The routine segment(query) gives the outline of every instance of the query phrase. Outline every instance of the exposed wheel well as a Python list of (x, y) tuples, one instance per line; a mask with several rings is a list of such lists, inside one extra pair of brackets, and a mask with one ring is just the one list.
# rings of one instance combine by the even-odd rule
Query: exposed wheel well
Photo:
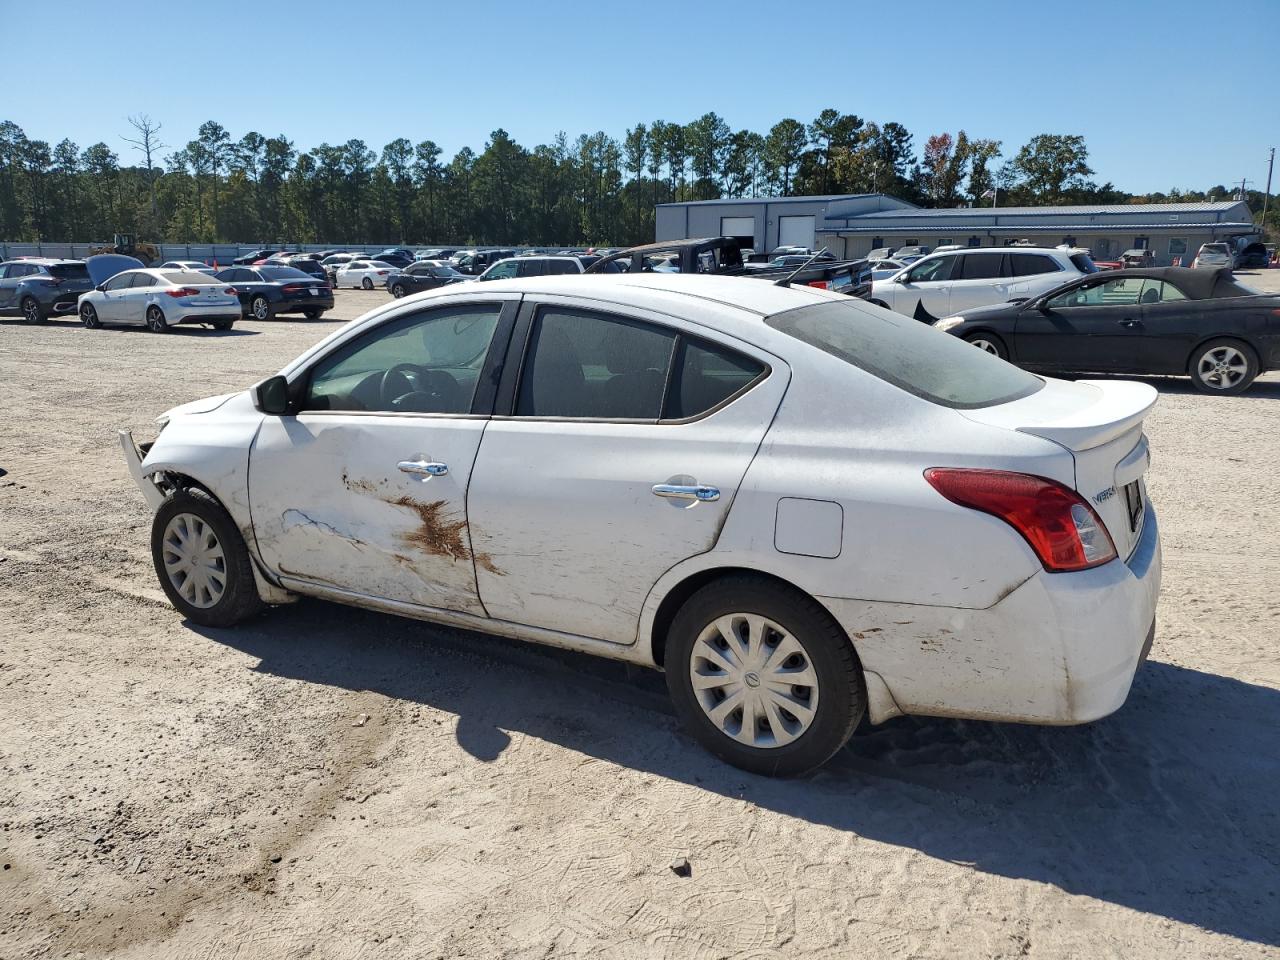
[(665, 659), (665, 648), (671, 624), (680, 608), (696, 592), (707, 585), (724, 578), (735, 576), (746, 576), (777, 584), (801, 593), (806, 593), (792, 583), (778, 576), (749, 568), (725, 567), (706, 570), (693, 574), (670, 590), (661, 602), (654, 617), (651, 633), (651, 645), (654, 661), (658, 667), (663, 667)]
[(1185, 368), (1189, 373), (1196, 353), (1209, 343), (1223, 340), (1237, 343), (1249, 350), (1258, 365), (1259, 374), (1269, 369), (1263, 366), (1261, 360), (1262, 354), (1251, 342), (1243, 337), (1232, 334), (1216, 335), (1205, 336), (1193, 346), (1186, 359)]

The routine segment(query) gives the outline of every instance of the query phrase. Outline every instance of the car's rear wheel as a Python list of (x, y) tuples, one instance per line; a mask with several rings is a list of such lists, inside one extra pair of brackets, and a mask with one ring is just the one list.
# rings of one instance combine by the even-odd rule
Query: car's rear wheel
[(151, 305), (146, 312), (146, 326), (151, 332), (158, 333), (166, 332), (169, 328), (165, 317), (159, 306)]
[(325, 311), (320, 308), (308, 308), (304, 310), (304, 316), (309, 320), (317, 320), (321, 318)]
[(373, 283), (371, 279), (367, 276), (362, 278), (361, 282), (361, 286), (366, 290), (373, 290)]
[(215, 330), (222, 331), (226, 331), (232, 329), (235, 320), (227, 319), (223, 320), (216, 320), (212, 322), (212, 326)]
[(42, 307), (36, 299), (28, 296), (23, 299), (21, 303), (21, 312), (26, 323), (33, 324), (43, 323), (46, 319), (46, 315)]
[(1250, 386), (1259, 373), (1259, 364), (1255, 353), (1249, 346), (1239, 341), (1228, 339), (1217, 339), (1202, 345), (1193, 352), (1189, 365), (1189, 373), (1196, 388), (1204, 392), (1231, 395), (1242, 393)]
[(101, 323), (94, 307), (90, 304), (86, 303), (81, 306), (79, 312), (80, 320), (85, 327), (91, 329), (97, 329), (101, 327)]
[(1003, 340), (997, 335), (986, 332), (980, 332), (969, 335), (965, 338), (968, 343), (986, 352), (1005, 360), (1009, 357), (1008, 350)]
[(392, 297), (399, 299), (407, 295), (407, 288), (401, 283), (392, 284), (391, 291)]
[(221, 627), (236, 624), (260, 612), (264, 606), (257, 592), (248, 550), (232, 518), (215, 498), (202, 489), (192, 488), (174, 492), (162, 503), (153, 520), (151, 536), (153, 563), (162, 587), (174, 606), (184, 617), (203, 625)]
[(266, 298), (258, 295), (251, 300), (250, 311), (252, 315), (256, 320), (265, 321), (271, 318), (271, 310), (270, 305)]
[(845, 744), (865, 711), (866, 691), (860, 666), (850, 642), (828, 611), (800, 592), (771, 580), (746, 575), (723, 579), (698, 590), (674, 617), (666, 649), (665, 666), (668, 688), (681, 721), (703, 746), (726, 762), (755, 773), (783, 776), (799, 775), (820, 766)]

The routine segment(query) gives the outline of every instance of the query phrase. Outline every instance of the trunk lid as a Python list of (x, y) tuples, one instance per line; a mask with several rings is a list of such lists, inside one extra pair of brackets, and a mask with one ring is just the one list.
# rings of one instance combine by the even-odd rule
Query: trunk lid
[(999, 406), (959, 411), (974, 421), (1022, 432), (1055, 442), (1071, 452), (1075, 463), (1075, 489), (1091, 505), (1106, 526), (1121, 558), (1127, 558), (1139, 540), (1146, 514), (1145, 474), (1150, 462), (1149, 446), (1141, 426), (1159, 396), (1151, 385), (1125, 381), (1066, 381), (1046, 379), (1045, 388), (1030, 396)]

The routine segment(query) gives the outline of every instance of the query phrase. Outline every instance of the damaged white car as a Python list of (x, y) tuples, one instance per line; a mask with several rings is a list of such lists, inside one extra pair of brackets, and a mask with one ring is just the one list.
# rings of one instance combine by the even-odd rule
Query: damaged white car
[(1142, 425), (1157, 396), (1150, 386), (1124, 382), (1065, 382), (1037, 377), (913, 320), (847, 297), (732, 278), (655, 274), (611, 280), (565, 276), (452, 286), (390, 303), (347, 325), (251, 390), (170, 410), (153, 444), (120, 437), (131, 470), (155, 513), (151, 545), (159, 581), (177, 609), (193, 622), (226, 627), (301, 594), (663, 668), (680, 718), (711, 752), (750, 771), (791, 775), (817, 767), (842, 746), (865, 713), (874, 724), (904, 713), (1057, 724), (1085, 723), (1119, 709), (1151, 645), (1160, 575), (1159, 533), (1143, 480), (1150, 459)]

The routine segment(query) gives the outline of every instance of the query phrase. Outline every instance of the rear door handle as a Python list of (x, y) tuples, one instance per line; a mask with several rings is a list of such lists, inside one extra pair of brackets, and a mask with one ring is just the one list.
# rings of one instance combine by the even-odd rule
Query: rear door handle
[(407, 460), (398, 462), (398, 469), (403, 472), (411, 474), (429, 477), (436, 476), (443, 476), (448, 474), (448, 468), (446, 464), (439, 462), (420, 460)]
[(1118, 321), (1119, 325), (1129, 328), (1136, 327), (1141, 325), (1141, 321), (1129, 318), (1126, 318)]
[(681, 485), (665, 483), (652, 485), (651, 491), (654, 495), (665, 498), (698, 502), (709, 502), (718, 501), (721, 492), (716, 487), (704, 485)]

